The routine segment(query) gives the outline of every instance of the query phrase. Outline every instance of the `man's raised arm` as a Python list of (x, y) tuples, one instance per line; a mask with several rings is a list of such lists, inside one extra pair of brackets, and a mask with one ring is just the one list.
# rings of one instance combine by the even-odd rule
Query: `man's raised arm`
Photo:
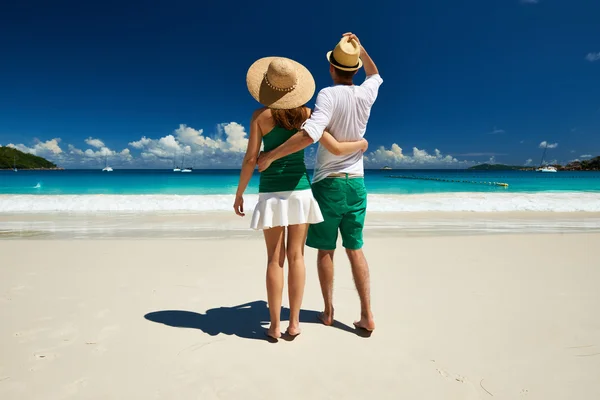
[(281, 145), (272, 151), (263, 153), (259, 156), (258, 163), (258, 168), (260, 172), (265, 170), (275, 161), (290, 154), (297, 152), (320, 140), (326, 128), (330, 123), (332, 110), (332, 103), (326, 91), (321, 91), (317, 97), (314, 111), (311, 116), (302, 126), (301, 130)]

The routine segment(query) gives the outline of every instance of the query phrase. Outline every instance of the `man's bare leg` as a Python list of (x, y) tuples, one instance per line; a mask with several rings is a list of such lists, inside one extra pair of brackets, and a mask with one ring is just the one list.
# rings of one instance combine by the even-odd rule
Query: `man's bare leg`
[(370, 298), (370, 277), (368, 264), (363, 252), (362, 249), (356, 250), (351, 250), (347, 249), (346, 251), (350, 262), (355, 283), (359, 296), (361, 304), (361, 319), (353, 324), (357, 327), (371, 331), (375, 330), (375, 325), (371, 309)]
[(317, 264), (318, 268), (318, 272), (324, 303), (324, 310), (320, 317), (322, 323), (329, 326), (333, 324), (334, 319), (333, 296), (334, 266), (333, 262), (334, 250), (319, 250)]

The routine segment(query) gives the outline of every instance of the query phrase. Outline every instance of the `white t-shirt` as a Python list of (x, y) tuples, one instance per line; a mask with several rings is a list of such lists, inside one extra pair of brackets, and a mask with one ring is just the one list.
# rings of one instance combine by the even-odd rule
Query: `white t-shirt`
[[(316, 102), (315, 108), (310, 118), (301, 126), (315, 142), (320, 140), (324, 131), (329, 131), (339, 142), (357, 141), (362, 139), (365, 133), (371, 109), (377, 97), (379, 88), (383, 81), (378, 73), (367, 77), (361, 86), (338, 85), (322, 89), (319, 93)], [(335, 156), (328, 151), (320, 144), (317, 153), (313, 182), (317, 182), (334, 173), (364, 174), (363, 161), (363, 155), (360, 151), (352, 154), (341, 156)]]

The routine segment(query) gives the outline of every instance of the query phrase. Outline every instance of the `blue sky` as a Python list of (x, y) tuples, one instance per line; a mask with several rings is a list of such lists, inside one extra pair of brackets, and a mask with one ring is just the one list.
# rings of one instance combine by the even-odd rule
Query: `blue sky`
[(245, 87), (246, 70), (256, 58), (273, 55), (288, 56), (309, 67), (320, 89), (331, 84), (325, 55), (347, 30), (357, 33), (377, 64), (384, 79), (366, 134), (371, 146), (367, 155), (368, 166), (427, 167), (459, 168), (491, 159), (510, 164), (538, 163), (541, 156), (540, 142), (549, 142), (548, 160), (563, 162), (600, 153), (600, 4), (597, 0), (466, 0), (460, 1), (438, 0), (401, 2), (357, 1), (312, 3), (292, 2), (264, 2), (132, 1), (0, 2), (0, 143), (42, 155), (68, 167), (96, 168), (109, 153), (112, 165), (124, 167), (170, 167), (174, 151), (186, 152), (196, 167), (233, 167), (239, 164), (245, 146), (250, 115), (257, 106)]

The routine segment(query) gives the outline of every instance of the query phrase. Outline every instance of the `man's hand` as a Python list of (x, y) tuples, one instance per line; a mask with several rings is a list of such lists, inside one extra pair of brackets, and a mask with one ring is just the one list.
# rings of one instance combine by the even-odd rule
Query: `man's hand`
[(365, 49), (361, 44), (360, 41), (356, 35), (350, 32), (347, 32), (342, 36), (348, 38), (348, 40), (356, 40), (360, 47), (360, 57), (363, 62), (365, 72), (368, 77), (379, 73), (377, 68), (375, 64)]
[(259, 172), (262, 172), (269, 168), (269, 167), (273, 161), (274, 160), (271, 160), (269, 156), (269, 152), (261, 152), (259, 155), (257, 162)]
[(361, 48), (361, 52), (362, 50), (362, 46), (360, 41), (358, 37), (354, 34), (350, 32), (346, 32), (348, 33), (344, 33), (343, 36), (344, 37), (348, 38), (348, 41), (355, 40)]
[(362, 146), (361, 150), (365, 154), (368, 149), (368, 141), (366, 139), (362, 139), (361, 142), (363, 144), (363, 148)]

